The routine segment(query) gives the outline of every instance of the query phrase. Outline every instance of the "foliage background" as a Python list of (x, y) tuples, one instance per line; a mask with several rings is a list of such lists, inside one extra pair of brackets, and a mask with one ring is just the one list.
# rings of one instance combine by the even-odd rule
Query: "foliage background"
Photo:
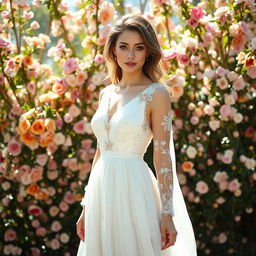
[[(120, 1), (75, 1), (74, 10), (70, 11), (66, 2), (58, 0), (39, 1), (11, 0), (2, 0), (0, 8), (1, 15), (0, 32), (0, 198), (0, 255), (75, 255), (79, 241), (74, 227), (81, 211), (80, 203), (90, 174), (91, 163), (95, 152), (96, 142), (90, 126), (90, 120), (97, 107), (99, 91), (110, 82), (105, 79), (104, 59), (101, 55), (110, 25), (124, 13), (142, 13), (154, 26), (162, 48), (169, 88), (172, 92), (173, 125), (177, 164), (178, 176), (195, 231), (199, 255), (256, 255), (255, 239), (255, 188), (255, 106), (256, 70), (255, 5), (253, 0), (221, 1), (209, 1), (153, 0), (149, 2), (140, 2), (140, 9)], [(154, 171), (151, 145), (145, 157)]]

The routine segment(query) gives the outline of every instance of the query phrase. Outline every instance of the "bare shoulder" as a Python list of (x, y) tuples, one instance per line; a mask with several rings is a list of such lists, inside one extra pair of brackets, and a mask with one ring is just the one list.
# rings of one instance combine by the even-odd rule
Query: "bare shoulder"
[(171, 96), (169, 88), (165, 85), (161, 83), (158, 83), (155, 87), (154, 92), (152, 96), (152, 102), (153, 106), (161, 103), (162, 104), (170, 104), (171, 100)]

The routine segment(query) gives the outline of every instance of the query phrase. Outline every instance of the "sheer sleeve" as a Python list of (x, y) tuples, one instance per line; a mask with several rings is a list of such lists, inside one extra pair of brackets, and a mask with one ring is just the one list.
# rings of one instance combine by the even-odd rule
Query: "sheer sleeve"
[(171, 100), (170, 95), (167, 89), (163, 86), (164, 87), (157, 88), (153, 95), (152, 102), (152, 117), (151, 117), (153, 137), (154, 154), (153, 155), (154, 166), (156, 171), (159, 190), (161, 196), (162, 208), (162, 215), (169, 215), (174, 216), (173, 197), (173, 171), (172, 162), (170, 154), (170, 141), (172, 120), (171, 105)]

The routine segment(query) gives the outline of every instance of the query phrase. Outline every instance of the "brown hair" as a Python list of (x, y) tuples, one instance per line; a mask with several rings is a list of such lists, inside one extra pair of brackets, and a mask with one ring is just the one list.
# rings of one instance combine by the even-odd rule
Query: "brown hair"
[(107, 78), (113, 83), (117, 83), (121, 80), (122, 76), (122, 70), (115, 60), (114, 57), (113, 48), (116, 44), (118, 38), (120, 34), (127, 30), (138, 31), (143, 38), (147, 49), (149, 54), (143, 66), (143, 70), (145, 75), (149, 78), (155, 82), (160, 82), (166, 85), (166, 81), (164, 77), (166, 75), (162, 60), (162, 51), (154, 30), (152, 26), (143, 16), (139, 15), (127, 14), (117, 21), (111, 28), (108, 38), (104, 47), (103, 54), (105, 59), (108, 72)]

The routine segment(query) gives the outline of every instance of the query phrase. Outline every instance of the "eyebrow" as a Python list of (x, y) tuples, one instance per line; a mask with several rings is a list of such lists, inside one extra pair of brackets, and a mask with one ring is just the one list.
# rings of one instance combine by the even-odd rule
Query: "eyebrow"
[[(128, 43), (124, 42), (119, 42), (119, 44), (123, 44), (128, 45)], [(138, 43), (134, 44), (136, 45), (145, 44), (142, 42)]]

